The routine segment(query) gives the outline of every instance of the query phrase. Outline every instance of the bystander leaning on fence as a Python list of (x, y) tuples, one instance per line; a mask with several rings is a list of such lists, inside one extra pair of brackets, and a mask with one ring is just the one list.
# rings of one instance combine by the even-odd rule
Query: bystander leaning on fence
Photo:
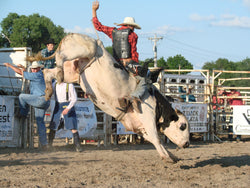
[(31, 94), (25, 94), (23, 93), (19, 95), (19, 102), (20, 110), (18, 114), (18, 116), (20, 119), (20, 123), (21, 125), (24, 121), (28, 114), (29, 109), (29, 105), (33, 107), (34, 107), (35, 113), (35, 118), (36, 120), (39, 137), (40, 147), (41, 145), (42, 149), (46, 149), (47, 147), (48, 141), (47, 143), (46, 129), (44, 121), (45, 112), (48, 107), (49, 107), (50, 101), (46, 101), (44, 95), (45, 97), (45, 84), (43, 72), (41, 71), (42, 65), (35, 61), (32, 64), (29, 68), (31, 69), (31, 72), (27, 72), (25, 67), (21, 65), (15, 66), (14, 66), (9, 63), (4, 63), (5, 67), (9, 67), (12, 69), (17, 73), (21, 75), (26, 79), (30, 81), (30, 87), (29, 85), (30, 93)]

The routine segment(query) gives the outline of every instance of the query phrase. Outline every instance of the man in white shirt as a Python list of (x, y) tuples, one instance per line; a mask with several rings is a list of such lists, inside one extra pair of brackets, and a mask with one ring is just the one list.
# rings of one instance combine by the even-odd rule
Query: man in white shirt
[(77, 95), (73, 84), (63, 83), (60, 84), (54, 81), (53, 86), (54, 93), (55, 99), (55, 105), (50, 125), (50, 132), (48, 138), (50, 147), (51, 145), (52, 147), (53, 140), (55, 136), (56, 130), (58, 130), (58, 126), (63, 122), (65, 126), (65, 128), (72, 131), (75, 145), (76, 151), (81, 152), (82, 150), (80, 145), (80, 141), (79, 134), (77, 128), (77, 124), (76, 113), (74, 107), (75, 104), (77, 100)]

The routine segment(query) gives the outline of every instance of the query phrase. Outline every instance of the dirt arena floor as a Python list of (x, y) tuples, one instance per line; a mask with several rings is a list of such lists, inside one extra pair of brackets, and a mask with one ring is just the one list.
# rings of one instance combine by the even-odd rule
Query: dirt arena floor
[(124, 144), (114, 145), (107, 147), (102, 146), (98, 148), (95, 143), (88, 143), (82, 146), (84, 152), (78, 153), (73, 150), (72, 145), (65, 146), (64, 140), (57, 140), (52, 151), (43, 151), (36, 149), (0, 148), (0, 187), (17, 187), (44, 188), (51, 187), (66, 188), (89, 187), (114, 188), (133, 187), (146, 188), (150, 187), (169, 188), (187, 188), (194, 187), (201, 188), (206, 187), (247, 188), (250, 184), (250, 139), (244, 139), (240, 142), (209, 142), (195, 141), (191, 142), (190, 148), (184, 149), (178, 149), (171, 143), (166, 145), (168, 149), (182, 160), (175, 164), (161, 160), (153, 145), (149, 143), (139, 144)]

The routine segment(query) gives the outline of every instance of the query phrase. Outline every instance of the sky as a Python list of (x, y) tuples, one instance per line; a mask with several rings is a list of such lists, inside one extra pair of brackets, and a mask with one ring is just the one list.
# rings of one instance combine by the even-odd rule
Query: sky
[[(193, 65), (195, 69), (201, 69), (205, 62), (214, 62), (219, 58), (225, 58), (234, 62), (238, 62), (250, 57), (250, 0), (151, 0), (99, 0), (100, 6), (97, 12), (97, 16), (103, 25), (111, 26), (115, 26), (114, 23), (122, 23), (125, 17), (134, 17), (137, 24), (141, 25), (141, 30), (135, 30), (138, 36), (137, 50), (139, 54), (139, 60), (143, 61), (148, 58), (154, 58), (154, 53), (153, 49), (154, 43), (151, 39), (155, 37), (160, 38), (156, 43), (157, 49), (157, 59), (162, 57), (166, 60), (177, 55), (181, 55)], [(91, 21), (92, 17), (92, 4), (93, 0), (73, 0), (69, 1), (55, 0), (44, 0), (40, 1), (30, 0), (0, 0), (0, 22), (7, 17), (9, 13), (15, 13), (28, 16), (37, 13), (41, 16), (45, 16), (51, 19), (54, 24), (62, 27), (68, 32), (80, 33), (89, 35), (94, 38), (98, 38)], [(111, 40), (102, 33), (98, 31), (98, 36), (103, 42), (105, 46), (112, 46)]]

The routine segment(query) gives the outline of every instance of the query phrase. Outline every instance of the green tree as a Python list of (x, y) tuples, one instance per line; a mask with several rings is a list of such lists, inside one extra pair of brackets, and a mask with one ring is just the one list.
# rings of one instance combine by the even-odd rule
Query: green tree
[[(39, 14), (35, 14), (28, 16), (23, 15), (19, 16), (18, 14), (14, 13), (10, 13), (7, 17), (2, 20), (1, 25), (2, 29), (1, 33), (3, 33), (5, 37), (1, 37), (6, 39), (0, 40), (0, 47), (31, 47), (33, 52), (36, 53), (38, 52), (46, 46), (45, 43), (49, 38), (54, 38), (55, 42), (58, 44), (65, 35), (64, 29), (60, 26), (56, 26), (50, 19), (44, 16), (40, 16)], [(9, 38), (11, 42), (10, 42), (5, 38)]]
[[(168, 67), (167, 63), (162, 56), (161, 58), (157, 60), (157, 66), (159, 67), (163, 67), (161, 68), (167, 69)], [(148, 58), (143, 61), (138, 62), (142, 65), (146, 62), (149, 62), (148, 67), (154, 67), (154, 59), (152, 58)]]
[[(246, 58), (245, 60), (238, 62), (235, 63), (236, 69), (238, 71), (250, 71), (250, 58)], [(244, 87), (249, 86), (249, 80), (242, 80), (238, 81), (234, 81), (233, 85), (234, 84), (235, 85), (244, 86), (246, 86)], [(246, 73), (242, 73), (244, 74), (236, 74), (235, 77), (249, 78), (250, 76), (249, 72), (248, 74)]]
[[(228, 60), (229, 59), (222, 58), (217, 59), (215, 62), (207, 62), (203, 65), (202, 69), (206, 69), (209, 70), (210, 74), (212, 74), (212, 71), (215, 70), (235, 70), (235, 68), (234, 63)], [(220, 75), (220, 79), (225, 78), (225, 79), (228, 78), (232, 78), (230, 77), (234, 76), (229, 73), (225, 73)], [(218, 83), (218, 79), (216, 79), (215, 82), (216, 86)], [(233, 84), (228, 82), (227, 84)]]
[(157, 60), (157, 66), (160, 67), (164, 68), (165, 69), (169, 69), (169, 67), (167, 63), (162, 56), (161, 58)]
[[(167, 60), (167, 64), (169, 69), (193, 69), (193, 65), (187, 60), (182, 56), (181, 55), (177, 55), (173, 57), (169, 57)], [(186, 74), (189, 72), (183, 72), (180, 74)], [(174, 74), (176, 74), (175, 72)]]
[(235, 70), (236, 66), (235, 66), (234, 62), (228, 60), (224, 58), (220, 58), (218, 59), (214, 62), (207, 62), (203, 65), (202, 69), (207, 69), (211, 72), (210, 73), (214, 70)]
[[(202, 69), (207, 69), (211, 72), (209, 73), (212, 74), (212, 71), (215, 70), (238, 71), (249, 71), (250, 69), (250, 59), (248, 58), (247, 58), (244, 60), (236, 63), (228, 60), (224, 58), (220, 58), (213, 62), (207, 62), (203, 65)], [(230, 78), (245, 77), (249, 77), (249, 74), (244, 74), (226, 73), (222, 73), (220, 76), (220, 78), (226, 78), (224, 79)], [(227, 81), (225, 84), (229, 86), (233, 85), (242, 86), (247, 86), (248, 82), (248, 80), (238, 80), (236, 81)], [(214, 82), (217, 83), (218, 79)]]

